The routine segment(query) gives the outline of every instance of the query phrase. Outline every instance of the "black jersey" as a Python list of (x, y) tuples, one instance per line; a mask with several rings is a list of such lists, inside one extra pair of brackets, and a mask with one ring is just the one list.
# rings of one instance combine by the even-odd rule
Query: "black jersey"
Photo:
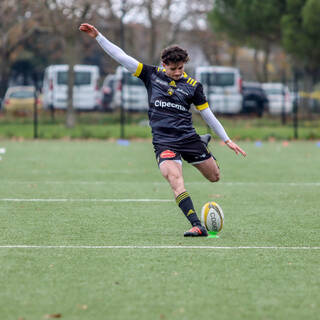
[(164, 69), (140, 63), (134, 75), (140, 78), (144, 83), (148, 92), (149, 109), (148, 113), (150, 125), (152, 129), (153, 143), (158, 144), (170, 144), (184, 140), (197, 134), (192, 124), (192, 116), (190, 108), (193, 103), (199, 111), (208, 107), (208, 102), (203, 92), (203, 88), (201, 84), (184, 73), (181, 79), (175, 81), (167, 76)]

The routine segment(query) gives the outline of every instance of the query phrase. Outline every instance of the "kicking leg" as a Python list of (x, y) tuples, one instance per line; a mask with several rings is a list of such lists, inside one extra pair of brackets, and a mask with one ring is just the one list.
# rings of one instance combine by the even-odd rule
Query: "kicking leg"
[(194, 165), (203, 175), (203, 176), (211, 182), (215, 182), (219, 181), (220, 177), (220, 171), (218, 166), (214, 158), (212, 157), (210, 157), (210, 158), (200, 163)]

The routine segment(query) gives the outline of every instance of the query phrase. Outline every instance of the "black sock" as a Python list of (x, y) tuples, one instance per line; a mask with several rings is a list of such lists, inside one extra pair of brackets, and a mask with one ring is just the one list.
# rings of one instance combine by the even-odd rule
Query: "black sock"
[(188, 192), (185, 191), (177, 196), (176, 198), (176, 202), (180, 208), (183, 212), (186, 217), (190, 222), (192, 226), (201, 225), (201, 223), (194, 209), (194, 207), (191, 199), (188, 193)]

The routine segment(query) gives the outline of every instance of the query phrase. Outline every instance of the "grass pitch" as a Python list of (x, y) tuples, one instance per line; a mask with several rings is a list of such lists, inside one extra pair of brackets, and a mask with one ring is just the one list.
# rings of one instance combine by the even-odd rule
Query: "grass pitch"
[(221, 181), (214, 184), (207, 182), (194, 167), (184, 163), (184, 174), (187, 190), (191, 195), (198, 213), (205, 202), (213, 199), (222, 206), (225, 216), (225, 224), (219, 239), (185, 239), (182, 233), (190, 227), (175, 203), (167, 182), (161, 177), (154, 158), (151, 142), (133, 142), (128, 146), (120, 146), (116, 142), (80, 141), (26, 141), (20, 142), (0, 141), (0, 147), (7, 149), (0, 162), (1, 181), (0, 188), (0, 319), (48, 319), (52, 318), (73, 319), (216, 319), (318, 319), (320, 310), (319, 225), (319, 200), (320, 182), (319, 175), (320, 149), (315, 142), (294, 142), (284, 145), (280, 142), (258, 144), (252, 143), (238, 143), (249, 153), (247, 158), (238, 157), (225, 146), (210, 143), (210, 148), (219, 161), (221, 169)]

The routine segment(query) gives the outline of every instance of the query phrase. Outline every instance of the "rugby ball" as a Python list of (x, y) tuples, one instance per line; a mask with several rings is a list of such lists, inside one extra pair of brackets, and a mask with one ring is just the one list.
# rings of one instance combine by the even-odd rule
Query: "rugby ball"
[(220, 206), (216, 203), (211, 201), (212, 202), (208, 202), (202, 207), (201, 216), (201, 221), (208, 231), (211, 231), (220, 232), (222, 229), (224, 221), (224, 215), (222, 210)]

